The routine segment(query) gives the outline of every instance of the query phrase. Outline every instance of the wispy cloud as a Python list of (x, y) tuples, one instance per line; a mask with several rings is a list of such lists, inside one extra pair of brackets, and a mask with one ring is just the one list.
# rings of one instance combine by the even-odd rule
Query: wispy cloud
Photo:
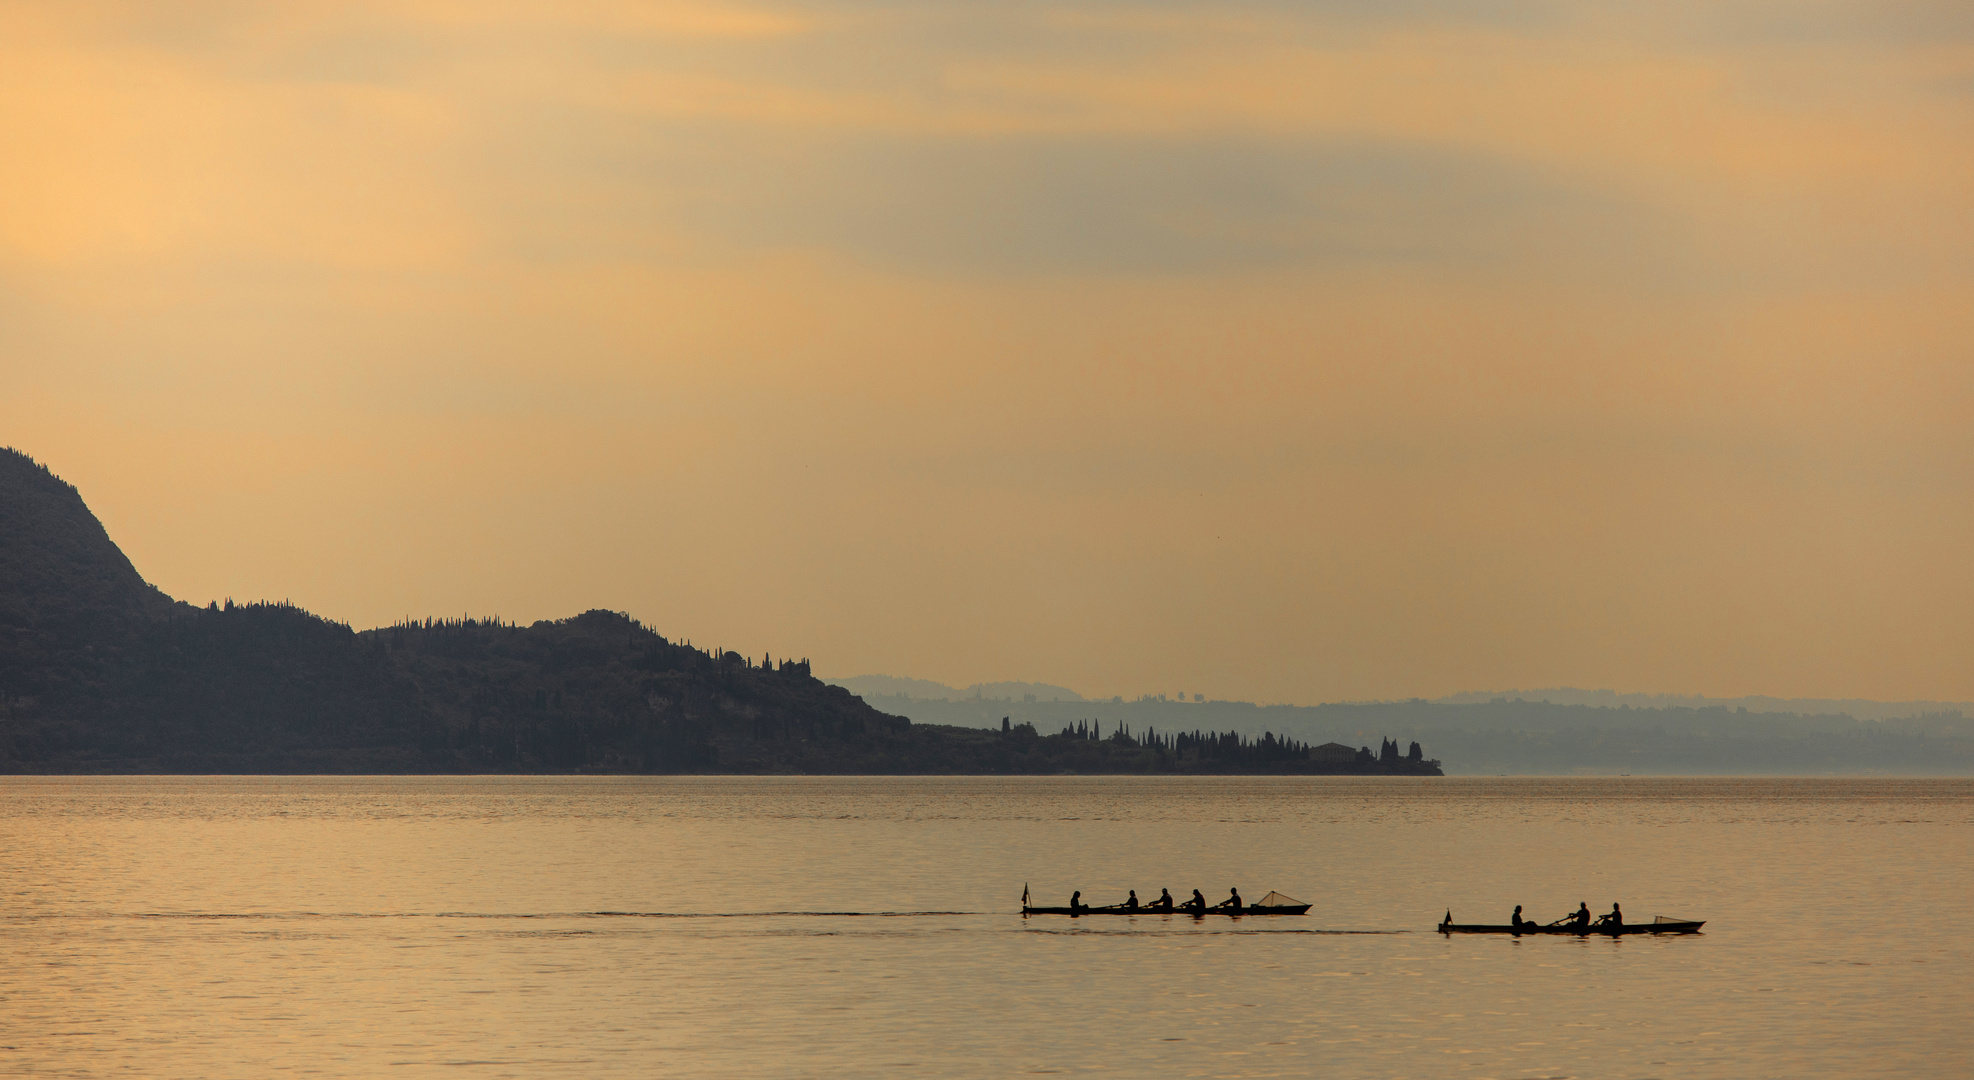
[(1963, 5), (1914, 2), (1115, 2), (415, 3), (0, 4), (0, 425), (91, 493), (147, 571), (185, 595), (289, 595), (356, 622), (462, 607), (548, 617), (591, 603), (633, 607), (684, 631), (964, 684), (996, 671), (1129, 691), (1141, 673), (1209, 669), (1185, 681), (1276, 700), (1575, 683), (1686, 691), (1965, 698), (1974, 378), (1974, 26)]

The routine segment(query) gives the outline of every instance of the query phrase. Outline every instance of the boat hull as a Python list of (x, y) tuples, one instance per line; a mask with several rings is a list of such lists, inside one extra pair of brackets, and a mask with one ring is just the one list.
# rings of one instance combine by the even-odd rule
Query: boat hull
[(1699, 932), (1705, 920), (1627, 924), (1621, 927), (1595, 926), (1587, 928), (1559, 926), (1540, 926), (1525, 924), (1520, 927), (1504, 924), (1439, 924), (1434, 928), (1443, 934), (1504, 934), (1518, 936), (1547, 935), (1588, 936), (1615, 936), (1645, 934), (1691, 934)]
[(1230, 909), (1212, 908), (1201, 910), (1176, 907), (1169, 911), (1147, 907), (1132, 909), (1117, 907), (1081, 907), (1077, 908), (1025, 906), (1022, 910), (1022, 915), (1063, 915), (1075, 917), (1098, 915), (1178, 915), (1199, 918), (1208, 916), (1275, 915), (1305, 915), (1311, 905), (1266, 906), (1247, 906), (1238, 913)]

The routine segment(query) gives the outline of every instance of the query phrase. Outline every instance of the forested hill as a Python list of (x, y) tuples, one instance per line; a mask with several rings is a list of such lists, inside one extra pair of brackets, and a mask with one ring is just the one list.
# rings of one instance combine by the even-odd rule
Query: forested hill
[(1044, 737), (1028, 727), (989, 732), (920, 724), (878, 711), (848, 691), (813, 679), (806, 661), (710, 653), (666, 638), (624, 615), (603, 610), (526, 626), (479, 620), (426, 621), (361, 632), (284, 603), (185, 605), (146, 584), (71, 487), (21, 453), (0, 449), (0, 772), (730, 772), (734, 773), (1437, 772), (1436, 763), (1372, 759), (1339, 766), (1291, 740), (1196, 733), (1066, 731)]
[(1404, 701), (1293, 706), (1210, 700), (1199, 702), (1149, 696), (1133, 700), (1060, 702), (1012, 699), (928, 699), (871, 695), (871, 704), (921, 723), (979, 727), (998, 726), (1004, 717), (1050, 731), (1065, 723), (1087, 721), (1131, 728), (1232, 730), (1252, 735), (1268, 732), (1302, 741), (1373, 745), (1386, 733), (1422, 741), (1465, 774), (1818, 774), (1974, 775), (1974, 720), (1956, 709), (1876, 721), (1840, 714), (1801, 714), (1724, 708), (1593, 706), (1502, 699), (1475, 703)]

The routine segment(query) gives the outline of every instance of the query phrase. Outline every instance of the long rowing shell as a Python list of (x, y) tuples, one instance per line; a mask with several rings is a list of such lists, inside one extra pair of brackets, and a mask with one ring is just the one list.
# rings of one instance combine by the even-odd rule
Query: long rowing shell
[(1136, 909), (1111, 906), (1101, 907), (1080, 907), (1073, 910), (1068, 907), (1023, 906), (1023, 915), (1181, 915), (1197, 917), (1209, 916), (1272, 915), (1305, 915), (1312, 905), (1302, 905), (1247, 906), (1238, 912), (1228, 908), (1210, 908), (1203, 910), (1176, 906), (1170, 910), (1142, 906)]

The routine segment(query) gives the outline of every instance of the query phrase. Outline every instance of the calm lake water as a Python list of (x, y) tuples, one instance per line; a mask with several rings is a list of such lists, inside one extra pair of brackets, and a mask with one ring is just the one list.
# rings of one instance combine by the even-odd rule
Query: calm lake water
[[(1154, 1077), (1958, 1077), (1974, 1073), (1974, 977), (1963, 919), (1974, 877), (1974, 780), (1705, 779), (577, 778), (123, 778), (0, 778), (0, 1075), (159, 1077), (992, 1076), (1056, 1073)], [(1015, 914), (1024, 882), (1046, 903), (1139, 896), (1283, 892), (1315, 905), (1305, 918), (1027, 918)], [(1634, 922), (1660, 914), (1709, 920), (1700, 937), (1603, 939), (1443, 937), (1430, 929), (1449, 907), (1458, 921), (1504, 922), (1515, 903), (1542, 920), (1617, 900)]]

